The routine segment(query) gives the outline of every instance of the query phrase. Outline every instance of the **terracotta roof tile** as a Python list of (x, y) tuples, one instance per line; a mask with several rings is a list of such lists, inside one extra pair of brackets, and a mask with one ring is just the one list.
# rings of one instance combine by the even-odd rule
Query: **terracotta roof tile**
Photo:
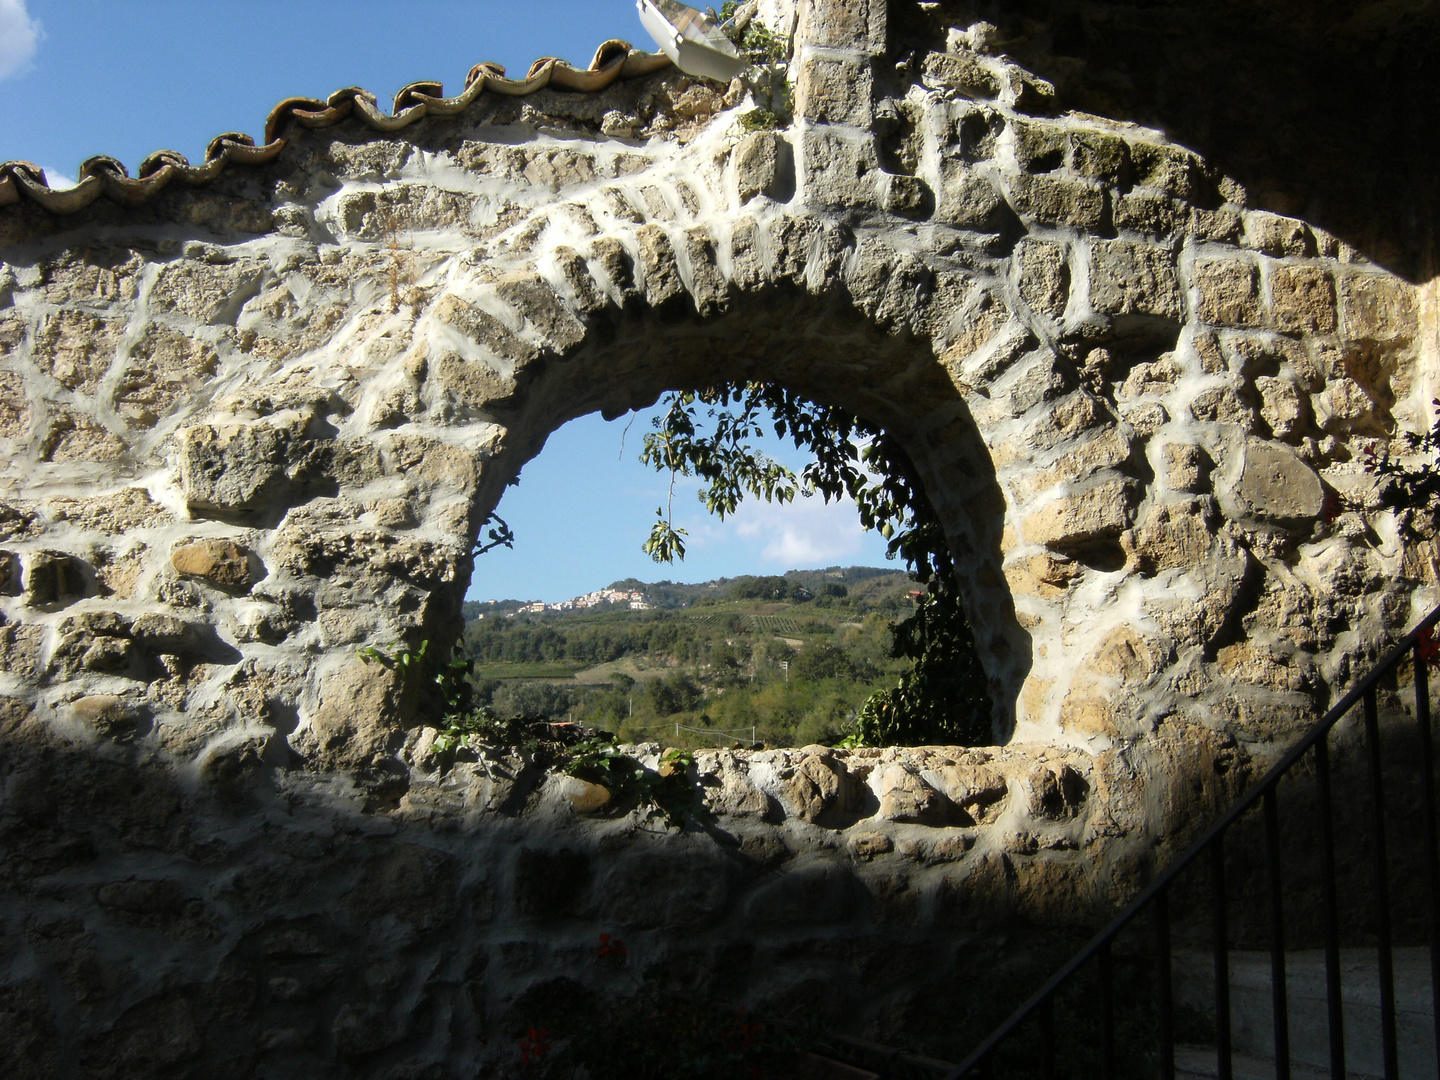
[(141, 206), (175, 181), (191, 186), (208, 183), (232, 164), (261, 164), (275, 159), (287, 145), (286, 132), (293, 126), (323, 129), (352, 116), (378, 132), (398, 131), (426, 116), (457, 116), (485, 92), (521, 97), (549, 87), (588, 93), (599, 92), (618, 80), (639, 77), (671, 65), (667, 57), (636, 50), (623, 40), (609, 40), (599, 47), (589, 68), (578, 69), (558, 58), (542, 58), (533, 63), (524, 79), (506, 79), (504, 67), (486, 62), (472, 68), (459, 95), (446, 98), (439, 82), (416, 82), (405, 87), (396, 95), (391, 113), (381, 110), (376, 94), (354, 87), (336, 91), (325, 100), (292, 97), (279, 103), (268, 116), (261, 146), (244, 133), (225, 133), (210, 141), (202, 164), (192, 166), (184, 155), (164, 149), (143, 159), (134, 178), (119, 160), (106, 156), (95, 156), (82, 163), (76, 187), (61, 190), (49, 187), (42, 169), (24, 160), (0, 163), (0, 206), (14, 205), (28, 198), (54, 214), (74, 214), (103, 196), (122, 206)]

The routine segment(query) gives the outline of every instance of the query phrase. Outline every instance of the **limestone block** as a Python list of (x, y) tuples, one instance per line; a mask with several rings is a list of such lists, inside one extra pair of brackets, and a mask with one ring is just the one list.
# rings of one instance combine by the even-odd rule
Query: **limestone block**
[(933, 779), (935, 788), (963, 815), (962, 823), (982, 825), (992, 823), (1005, 809), (1009, 793), (1009, 786), (1004, 774), (989, 764), (972, 760), (940, 767), (929, 774)]
[(123, 323), (82, 311), (64, 310), (41, 321), (36, 331), (33, 349), (34, 361), (41, 370), (48, 373), (67, 389), (78, 390), (93, 394), (115, 358), (116, 347), (124, 328)]
[(1333, 278), (1326, 269), (1310, 266), (1280, 265), (1273, 268), (1269, 275), (1271, 304), (1275, 325), (1283, 331), (1329, 333), (1335, 331), (1337, 324), (1336, 294)]
[(1208, 512), (1200, 501), (1188, 500), (1183, 502), (1153, 507), (1135, 531), (1133, 545), (1139, 569), (1147, 575), (1194, 568), (1202, 565), (1210, 555), (1212, 547), (1212, 530)]
[(181, 259), (163, 268), (150, 294), (152, 308), (182, 315), (198, 323), (212, 325), (233, 324), (244, 304), (261, 289), (265, 271), (257, 261), (246, 260), (233, 263), (215, 263), (194, 259)]
[(1079, 229), (1093, 229), (1099, 227), (1104, 215), (1105, 197), (1103, 188), (1083, 182), (1045, 175), (1037, 176), (1022, 174), (1008, 179), (1012, 207), (1020, 217), (1046, 225), (1069, 226)]
[(1323, 392), (1313, 398), (1317, 422), (1323, 430), (1331, 434), (1341, 435), (1353, 432), (1360, 432), (1379, 436), (1386, 433), (1379, 405), (1359, 383), (1349, 377), (1330, 380)]
[(1233, 508), (1241, 517), (1251, 517), (1280, 524), (1297, 524), (1317, 517), (1323, 509), (1324, 491), (1319, 476), (1287, 446), (1252, 438), (1246, 441), (1239, 480), (1233, 489)]
[(986, 232), (996, 231), (1003, 217), (1004, 199), (989, 181), (963, 162), (946, 158), (941, 167), (941, 189), (934, 217), (935, 221), (969, 231)]
[(739, 817), (761, 817), (769, 811), (769, 798), (753, 784), (747, 769), (735, 761), (732, 755), (720, 753), (713, 762), (702, 756), (697, 763), (697, 778), (705, 789), (707, 804), (715, 814)]
[(1263, 325), (1259, 296), (1259, 273), (1254, 264), (1248, 261), (1226, 259), (1198, 260), (1192, 271), (1192, 279), (1198, 298), (1196, 313), (1201, 320), (1216, 326), (1257, 327)]
[(944, 824), (949, 807), (947, 800), (917, 773), (899, 764), (888, 767), (881, 775), (875, 788), (880, 801), (878, 814), (883, 819), (897, 822), (936, 825)]
[(1142, 233), (1157, 237), (1169, 236), (1178, 231), (1189, 220), (1188, 207), (1166, 195), (1138, 190), (1120, 195), (1114, 200), (1113, 221), (1116, 229)]
[(1058, 319), (1063, 316), (1068, 299), (1069, 273), (1064, 247), (1057, 243), (1027, 238), (1017, 245), (1015, 258), (1019, 279), (1018, 285), (1021, 296), (1034, 312)]
[(121, 437), (104, 425), (65, 405), (52, 410), (50, 428), (41, 445), (42, 459), (53, 462), (90, 462), (95, 463), (114, 462), (124, 458), (131, 448)]
[(1102, 241), (1093, 243), (1090, 260), (1090, 304), (1096, 312), (1112, 316), (1135, 315), (1157, 316), (1179, 322), (1183, 317), (1178, 278), (1173, 255), (1161, 247), (1120, 240)]
[(736, 149), (733, 158), (738, 197), (742, 204), (762, 195), (784, 202), (793, 190), (793, 152), (789, 142), (778, 133), (771, 131), (757, 131), (745, 137)]
[(433, 308), (433, 318), (450, 327), (472, 342), (483, 346), (496, 356), (517, 365), (533, 359), (539, 353), (536, 346), (516, 336), (495, 317), (455, 295), (449, 294), (442, 298)]
[(860, 51), (868, 55), (877, 55), (885, 50), (886, 5), (883, 0), (814, 0), (801, 6), (801, 23), (796, 32), (797, 39), (817, 46)]
[(1064, 548), (1092, 541), (1116, 537), (1130, 525), (1133, 496), (1133, 482), (1127, 479), (1116, 478), (1100, 480), (1048, 501), (1025, 518), (1022, 524), (1022, 531), (1027, 541), (1055, 548)]
[(193, 510), (250, 511), (258, 508), (274, 494), (285, 478), (285, 469), (293, 438), (293, 431), (263, 423), (200, 425), (182, 430), (179, 436), (181, 480), (188, 504)]
[(847, 798), (849, 781), (844, 769), (830, 758), (806, 754), (784, 786), (783, 792), (792, 816), (808, 822), (816, 822), (829, 811), (842, 807)]
[(1070, 136), (1071, 153), (1070, 158), (1071, 168), (1082, 176), (1110, 184), (1118, 184), (1129, 172), (1129, 149), (1124, 140), (1117, 136), (1106, 132), (1094, 130), (1076, 130)]
[(839, 58), (809, 56), (802, 61), (796, 83), (795, 100), (796, 113), (813, 123), (832, 123), (863, 127), (869, 126), (872, 120), (873, 74), (869, 61), (849, 57)]
[(453, 854), (417, 844), (395, 843), (387, 846), (365, 862), (355, 888), (344, 898), (345, 907), (366, 921), (389, 917), (420, 931), (434, 930), (451, 923), (458, 913), (456, 895), (457, 863)]
[(1054, 821), (1072, 818), (1079, 812), (1089, 792), (1089, 783), (1070, 763), (1045, 761), (1037, 765), (1028, 775), (1025, 782), (1028, 789), (1028, 809), (1033, 817)]
[(1191, 152), (1171, 145), (1137, 142), (1129, 145), (1134, 181), (1137, 185), (1156, 189), (1180, 199), (1188, 199), (1193, 195), (1197, 176), (1201, 168), (1200, 160)]
[(606, 299), (591, 274), (584, 258), (572, 248), (563, 245), (554, 249), (552, 256), (555, 265), (569, 290), (572, 302), (580, 312), (587, 314), (605, 307)]
[(30, 414), (29, 396), (26, 392), (24, 380), (20, 373), (13, 371), (0, 371), (0, 436), (14, 438), (22, 436), (27, 432), (30, 422)]
[(1401, 280), (1387, 275), (1352, 273), (1341, 278), (1342, 333), (1352, 340), (1381, 342), (1412, 339), (1417, 331), (1416, 299), (1414, 290)]
[(178, 546), (171, 554), (172, 567), (182, 576), (197, 578), (222, 589), (247, 592), (257, 579), (252, 568), (251, 555), (247, 548), (228, 540), (204, 540)]
[(1191, 414), (1197, 421), (1235, 425), (1248, 432), (1255, 430), (1255, 413), (1250, 403), (1243, 399), (1234, 387), (1227, 385), (1209, 387), (1198, 392), (1191, 401), (1189, 406)]
[(555, 292), (546, 279), (537, 274), (507, 276), (496, 280), (495, 287), (497, 294), (519, 314), (549, 343), (554, 351), (563, 355), (584, 340), (585, 328)]
[(1214, 464), (1201, 446), (1184, 443), (1167, 443), (1163, 448), (1164, 473), (1166, 485), (1177, 491), (1192, 492), (1201, 492), (1208, 489), (1210, 472)]
[(1049, 488), (1062, 483), (1075, 484), (1088, 479), (1101, 471), (1121, 466), (1131, 458), (1133, 451), (1131, 443), (1117, 428), (1112, 427), (1064, 453), (1040, 471), (1023, 477), (1014, 483), (1015, 496), (1018, 502), (1023, 503)]
[(1023, 170), (1031, 173), (1052, 172), (1062, 167), (1065, 163), (1068, 140), (1066, 127), (1052, 122), (1014, 119), (1010, 124), (1016, 160)]
[(595, 242), (592, 249), (592, 259), (595, 266), (611, 287), (622, 299), (639, 295), (639, 290), (636, 282), (634, 262), (622, 243), (614, 237), (603, 237)]
[(402, 687), (400, 673), (356, 660), (326, 674), (320, 682), (318, 707), (306, 726), (292, 737), (292, 744), (311, 767), (323, 770), (364, 768), (388, 758), (400, 748), (404, 734), (398, 722), (398, 702)]
[(813, 207), (843, 209), (875, 206), (879, 202), (877, 185), (882, 174), (872, 136), (843, 134), (831, 128), (807, 128), (803, 137), (803, 152), (806, 202)]
[(1189, 216), (1188, 231), (1196, 240), (1237, 245), (1242, 229), (1242, 218), (1239, 212), (1229, 207), (1210, 209), (1191, 207)]
[(1256, 379), (1256, 387), (1262, 399), (1261, 415), (1276, 437), (1283, 440), (1294, 441), (1305, 432), (1309, 415), (1308, 397), (1290, 379), (1261, 376)]
[(641, 228), (637, 235), (639, 246), (639, 261), (643, 291), (648, 303), (657, 307), (685, 292), (685, 288), (674, 249), (667, 234), (660, 225), (650, 224)]
[(926, 86), (937, 89), (954, 90), (973, 98), (994, 99), (1000, 95), (1001, 85), (999, 80), (975, 55), (967, 53), (957, 54), (930, 52), (925, 56), (922, 66), (922, 78)]
[(899, 216), (917, 219), (927, 218), (933, 208), (933, 195), (923, 179), (915, 176), (888, 174), (885, 179), (883, 204), (886, 211)]
[(1081, 568), (1077, 561), (1048, 554), (1032, 556), (1007, 563), (1004, 568), (1004, 574), (1012, 592), (1018, 595), (1032, 595), (1047, 599), (1053, 599), (1065, 595), (1070, 585), (1080, 574)]
[(699, 858), (691, 850), (658, 846), (650, 851), (636, 850), (622, 858), (607, 858), (593, 890), (599, 900), (599, 914), (611, 925), (623, 927), (674, 928), (711, 925), (720, 914), (732, 912), (736, 882), (735, 864), (721, 857)]
[(1304, 222), (1263, 211), (1253, 211), (1245, 215), (1245, 243), (1249, 246), (1273, 256), (1305, 256), (1315, 254), (1313, 240)]
[(873, 831), (866, 831), (852, 834), (847, 841), (850, 850), (857, 858), (866, 859), (871, 859), (891, 852), (895, 846), (893, 840), (885, 833)]
[(24, 598), (28, 606), (40, 606), (70, 603), (82, 598), (89, 592), (90, 572), (84, 561), (66, 552), (46, 550), (28, 552), (24, 559), (23, 578)]
[(728, 303), (729, 286), (719, 266), (715, 243), (706, 227), (695, 227), (685, 231), (686, 258), (690, 273), (690, 288), (697, 312), (703, 315), (713, 315), (724, 309)]
[(1117, 397), (1123, 401), (1151, 395), (1163, 396), (1168, 394), (1183, 374), (1183, 370), (1172, 354), (1166, 354), (1153, 362), (1135, 364), (1117, 392)]
[(131, 487), (113, 495), (88, 498), (65, 497), (48, 500), (44, 506), (52, 521), (66, 521), (82, 529), (116, 535), (144, 526), (161, 526), (169, 524), (174, 518), (164, 508), (152, 500), (145, 488)]

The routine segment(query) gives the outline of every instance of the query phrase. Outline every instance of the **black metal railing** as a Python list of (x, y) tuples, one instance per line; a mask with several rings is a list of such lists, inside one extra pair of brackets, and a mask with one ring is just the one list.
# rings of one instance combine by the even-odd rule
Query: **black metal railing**
[[(1408, 908), (1407, 937), (1428, 950), (1434, 1047), (1440, 1061), (1440, 866), (1428, 671), (1440, 655), (1437, 607), (1266, 773), (1264, 777), (1021, 1007), (948, 1075), (947, 1080), (1008, 1075), (1040, 1078), (1154, 1076), (1176, 1077), (1177, 1023), (1173, 935), (1178, 931), (1203, 941), (1206, 920), (1194, 915), (1208, 905), (1209, 961), (1213, 966), (1213, 1026), (1207, 1033), (1214, 1050), (1213, 1075), (1232, 1080), (1234, 1055), (1230, 972), (1236, 931), (1229, 917), (1233, 908), (1252, 935), (1262, 932), (1269, 955), (1271, 1030), (1267, 1034), (1277, 1080), (1289, 1080), (1293, 1057), (1286, 949), (1303, 930), (1287, 917), (1287, 897), (1294, 908), (1308, 907), (1320, 889), (1318, 924), (1310, 936), (1323, 939), (1328, 1071), (1337, 1080), (1346, 1077), (1346, 1015), (1343, 1009), (1341, 946), (1362, 944), (1377, 957), (1380, 1049), (1386, 1080), (1399, 1080), (1391, 877), (1404, 881), (1400, 892)], [(1345, 732), (1364, 743), (1363, 763), (1344, 754), (1343, 766), (1357, 765), (1354, 797), (1344, 800), (1368, 835), (1356, 837), (1337, 868), (1335, 775), (1330, 742)], [(1401, 759), (1383, 765), (1379, 701), (1397, 701), (1398, 676), (1413, 663), (1414, 712), (1384, 732)], [(1290, 843), (1282, 844), (1282, 808), (1303, 819), (1291, 828), (1302, 831), (1319, 872), (1298, 892), (1286, 893), (1286, 876), (1299, 876)], [(1396, 838), (1411, 864), (1402, 874), (1392, 867), (1386, 789), (1408, 771), (1403, 791), (1408, 835)], [(1249, 905), (1243, 911), (1226, 877), (1248, 868), (1247, 859), (1263, 863), (1263, 873), (1250, 875)], [(1057, 1005), (1074, 1010), (1075, 999), (1084, 999), (1086, 1030), (1057, 1030)], [(1117, 1043), (1117, 993), (1146, 1020), (1125, 1026), (1125, 1047)], [(1124, 947), (1128, 977), (1117, 986), (1116, 955)], [(1085, 1044), (1080, 1055), (1056, 1042), (1062, 1035)], [(1193, 885), (1201, 874), (1208, 878), (1208, 888)], [(1341, 914), (1343, 898), (1353, 918)], [(1362, 719), (1350, 722), (1357, 705)]]

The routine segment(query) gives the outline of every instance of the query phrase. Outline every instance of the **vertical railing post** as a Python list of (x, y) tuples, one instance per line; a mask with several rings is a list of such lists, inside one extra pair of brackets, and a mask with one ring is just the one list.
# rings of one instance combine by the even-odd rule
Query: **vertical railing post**
[(1213, 926), (1215, 982), (1214, 986), (1217, 1062), (1217, 1075), (1220, 1080), (1232, 1080), (1232, 1046), (1229, 973), (1229, 953), (1224, 838), (1223, 833), (1215, 836), (1211, 849), (1212, 910)]
[(1323, 907), (1324, 911), (1327, 1000), (1327, 1012), (1332, 1080), (1346, 1080), (1342, 993), (1339, 952), (1338, 906), (1336, 894), (1336, 875), (1333, 840), (1332, 805), (1328, 743), (1326, 737), (1321, 737), (1315, 746), (1316, 775), (1320, 832)]
[(1374, 857), (1374, 905), (1378, 915), (1376, 930), (1384, 1070), (1385, 1080), (1398, 1080), (1398, 1051), (1396, 1033), (1391, 913), (1389, 898), (1389, 871), (1385, 823), (1385, 804), (1383, 790), (1383, 767), (1378, 726), (1378, 712), (1376, 692), (1373, 687), (1364, 694), (1363, 709), (1372, 804), (1372, 849)]
[(1264, 793), (1263, 805), (1269, 892), (1270, 896), (1272, 1005), (1276, 1080), (1290, 1080), (1290, 1053), (1288, 1019), (1288, 1000), (1282, 891), (1281, 852), (1276, 789), (1272, 787)]
[(1422, 634), (1414, 648), (1415, 690), (1420, 762), (1422, 770), (1422, 803), (1424, 811), (1426, 849), (1423, 856), (1425, 865), (1427, 894), (1430, 902), (1430, 949), (1434, 1034), (1437, 1061), (1440, 1061), (1440, 846), (1437, 842), (1437, 808), (1433, 742), (1431, 723), (1427, 662), (1436, 652), (1433, 631)]

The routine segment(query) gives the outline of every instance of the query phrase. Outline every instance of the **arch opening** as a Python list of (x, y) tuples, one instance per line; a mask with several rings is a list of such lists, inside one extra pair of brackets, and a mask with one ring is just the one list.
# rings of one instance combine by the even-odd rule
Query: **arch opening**
[(934, 512), (953, 560), (961, 610), (975, 632), (975, 651), (987, 679), (993, 730), (985, 741), (1007, 741), (1014, 732), (1015, 703), (1030, 666), (1029, 638), (1019, 623), (1000, 566), (1004, 506), (988, 453), (965, 403), (927, 342), (905, 333), (885, 333), (842, 299), (781, 288), (737, 299), (726, 311), (700, 319), (632, 305), (602, 311), (581, 343), (565, 355), (537, 362), (522, 388), (494, 416), (505, 430), (486, 465), (471, 521), (477, 528), (499, 509), (505, 489), (561, 425), (592, 411), (611, 419), (651, 406), (668, 392), (698, 391), (722, 383), (760, 383), (782, 388), (814, 404), (844, 410), (875, 431), (885, 431), (902, 450), (916, 491)]

